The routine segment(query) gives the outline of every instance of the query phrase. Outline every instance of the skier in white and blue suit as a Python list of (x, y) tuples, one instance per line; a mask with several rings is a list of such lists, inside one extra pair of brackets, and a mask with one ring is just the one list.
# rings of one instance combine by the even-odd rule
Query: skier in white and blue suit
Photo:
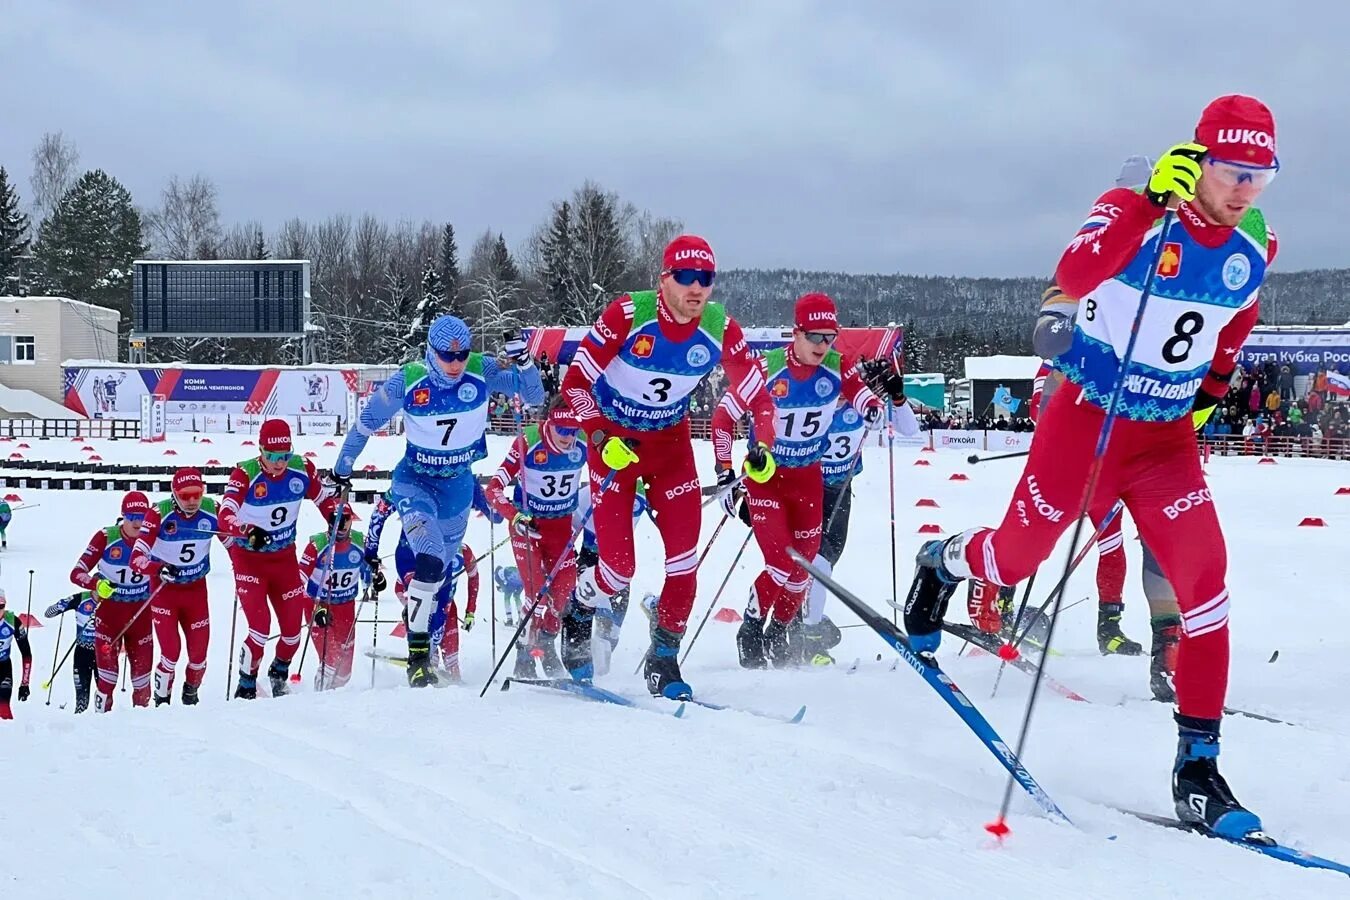
[(437, 683), (429, 661), (430, 642), (429, 623), (449, 559), (459, 551), (467, 525), (474, 489), (472, 463), (485, 457), (490, 394), (520, 395), (524, 405), (538, 405), (545, 399), (539, 372), (530, 359), (525, 341), (509, 332), (503, 349), (514, 365), (502, 371), (495, 359), (470, 350), (471, 334), (466, 322), (447, 314), (431, 323), (425, 360), (403, 365), (370, 400), (344, 442), (331, 474), (337, 483), (348, 483), (356, 462), (371, 435), (402, 411), (406, 441), (405, 455), (394, 470), (389, 496), (399, 512), (403, 530), (417, 556), (412, 580), (408, 588), (408, 681), (415, 688)]

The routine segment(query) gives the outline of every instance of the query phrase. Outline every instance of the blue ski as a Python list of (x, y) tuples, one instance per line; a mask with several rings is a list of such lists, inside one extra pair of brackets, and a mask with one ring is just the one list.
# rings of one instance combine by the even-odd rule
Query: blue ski
[(1119, 807), (1111, 807), (1117, 811), (1154, 825), (1208, 837), (1279, 860), (1308, 868), (1335, 871), (1350, 876), (1350, 865), (1328, 859), (1274, 842), (1268, 844), (1217, 835), (1171, 817), (1152, 814)]
[(992, 726), (935, 662), (927, 661), (914, 652), (905, 635), (895, 626), (792, 548), (788, 548), (790, 556), (837, 597), (894, 648), (901, 658), (924, 679), (953, 710), (1043, 810), (1052, 817), (1071, 824), (1070, 820), (1033, 778), (1012, 749), (1001, 738)]
[[(601, 702), (630, 708), (649, 709), (625, 696), (588, 684), (565, 678), (554, 679), (506, 678), (503, 683), (501, 690), (506, 691), (512, 683), (549, 688), (595, 702)], [(684, 702), (680, 702), (672, 714), (677, 718), (683, 717), (685, 706)]]
[(686, 702), (712, 710), (724, 711), (729, 710), (788, 724), (796, 724), (802, 721), (806, 713), (806, 706), (802, 705), (793, 715), (789, 716), (744, 707), (721, 704), (690, 697)]

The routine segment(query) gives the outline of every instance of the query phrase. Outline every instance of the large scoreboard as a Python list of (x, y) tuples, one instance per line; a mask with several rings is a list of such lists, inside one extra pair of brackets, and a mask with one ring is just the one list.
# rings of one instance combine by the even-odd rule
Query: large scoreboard
[(134, 262), (132, 303), (135, 333), (150, 337), (302, 337), (310, 310), (310, 269), (308, 260), (183, 261), (139, 260)]

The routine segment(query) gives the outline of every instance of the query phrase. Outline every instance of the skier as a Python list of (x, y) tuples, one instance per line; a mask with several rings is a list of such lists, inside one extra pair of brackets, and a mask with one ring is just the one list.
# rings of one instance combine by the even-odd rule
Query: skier
[[(460, 680), (458, 661), (459, 639), (459, 621), (454, 589), (461, 573), (467, 575), (467, 594), (463, 629), (467, 632), (473, 628), (480, 581), (476, 556), (468, 544), (461, 544), (459, 553), (452, 559), (448, 573), (436, 595), (436, 608), (429, 620), (428, 625), (432, 648), (439, 647), (440, 661), (433, 660), (454, 683)], [(365, 558), (373, 573), (373, 585), (377, 593), (382, 592), (386, 585), (378, 552), (378, 544), (388, 518), (396, 511), (387, 491), (381, 498), (371, 516), (365, 542)], [(417, 559), (405, 534), (400, 533), (395, 552), (396, 594), (405, 607), (405, 626), (406, 622), (406, 586), (412, 579)], [(473, 509), (499, 523), (502, 519), (490, 507), (481, 486), (475, 483)]]
[[(863, 468), (862, 450), (866, 437), (867, 423), (852, 404), (839, 398), (827, 436), (828, 448), (820, 461), (824, 484), (823, 527), (819, 550), (814, 560), (815, 565), (830, 575), (842, 555), (847, 541), (851, 511), (852, 481)], [(800, 661), (829, 666), (834, 661), (829, 652), (843, 639), (840, 631), (824, 612), (828, 593), (823, 584), (813, 580), (803, 609), (804, 613), (789, 629), (789, 647), (800, 647)], [(892, 424), (902, 435), (911, 437), (919, 433), (920, 426), (905, 396), (903, 375), (892, 361), (882, 359), (860, 363), (861, 373), (874, 394), (890, 398), (892, 406)]]
[(7, 501), (0, 499), (0, 549), (7, 548), (7, 529), (12, 519), (12, 509), (10, 505)]
[[(515, 678), (536, 677), (535, 658), (539, 659), (548, 678), (565, 674), (555, 646), (562, 616), (571, 597), (576, 577), (575, 551), (571, 543), (578, 487), (587, 458), (585, 438), (556, 399), (544, 424), (528, 426), (512, 444), (485, 491), (494, 509), (510, 523), (512, 548), (523, 583), (527, 606), (520, 614), (532, 616), (529, 639), (518, 642)], [(546, 595), (540, 594), (550, 573), (555, 573)], [(514, 503), (505, 492), (514, 483)]]
[(514, 366), (503, 370), (496, 359), (471, 351), (471, 330), (461, 319), (445, 314), (431, 323), (424, 361), (406, 364), (372, 396), (345, 440), (331, 474), (337, 483), (349, 483), (351, 472), (369, 437), (401, 410), (407, 439), (406, 453), (395, 470), (391, 490), (406, 535), (416, 553), (415, 576), (409, 585), (408, 683), (418, 688), (436, 683), (430, 664), (431, 637), (429, 623), (450, 559), (462, 543), (475, 487), (471, 464), (485, 457), (490, 393), (520, 394), (522, 401), (532, 406), (544, 400), (539, 373), (519, 335), (510, 335), (504, 347)]
[[(771, 442), (777, 471), (762, 482), (751, 480), (745, 491), (754, 533), (766, 565), (753, 584), (736, 642), (741, 666), (760, 669), (770, 662), (778, 669), (791, 663), (787, 632), (806, 597), (810, 575), (788, 555), (790, 547), (809, 560), (816, 556), (821, 539), (824, 484), (819, 461), (831, 445), (828, 436), (838, 400), (850, 403), (869, 428), (882, 424), (884, 405), (863, 380), (856, 365), (831, 348), (839, 333), (835, 302), (825, 293), (806, 293), (796, 300), (791, 344), (771, 350), (756, 362), (776, 410), (776, 440)], [(736, 480), (730, 456), (740, 407), (732, 392), (725, 394), (713, 415), (712, 430), (719, 484), (730, 485)], [(727, 515), (734, 515), (741, 488), (733, 488), (722, 498)], [(765, 442), (753, 424), (748, 439), (750, 446)]]
[(49, 606), (44, 613), (44, 618), (53, 618), (73, 609), (76, 614), (76, 645), (73, 653), (72, 668), (76, 697), (75, 713), (82, 713), (88, 708), (90, 691), (94, 679), (95, 661), (96, 622), (95, 615), (99, 602), (91, 591), (80, 591)]
[(7, 603), (4, 591), (0, 588), (0, 719), (13, 719), (10, 705), (13, 683), (12, 643), (17, 643), (22, 658), (21, 681), (18, 691), (18, 699), (21, 703), (30, 697), (30, 679), (32, 664), (32, 653), (28, 638), (28, 627), (13, 613), (7, 610)]
[[(594, 611), (592, 648), (594, 671), (597, 676), (608, 674), (611, 658), (619, 640), (620, 632), (629, 605), (630, 589), (626, 585), (621, 591), (597, 604)], [(573, 531), (581, 527), (581, 546), (577, 556), (577, 575), (598, 564), (599, 556), (594, 527), (594, 516), (589, 514), (591, 508), (589, 483), (584, 483), (579, 488), (576, 508), (572, 518)], [(647, 501), (645, 483), (639, 478), (633, 500), (633, 518), (635, 525), (645, 513), (654, 522), (656, 518)]]
[[(142, 524), (150, 509), (148, 498), (140, 490), (124, 494), (121, 505), (121, 516), (116, 524), (95, 532), (72, 571), (70, 578), (75, 585), (92, 591), (99, 599), (96, 621), (95, 649), (98, 693), (95, 698), (95, 710), (101, 713), (110, 711), (119, 676), (119, 652), (125, 649), (130, 665), (133, 706), (149, 706), (151, 694), (151, 670), (154, 650), (151, 616), (144, 613), (159, 587), (152, 587), (152, 579), (132, 566), (133, 549)], [(123, 635), (120, 645), (113, 643), (119, 634)]]
[(498, 566), (494, 571), (494, 581), (503, 595), (504, 624), (509, 627), (514, 626), (513, 610), (515, 618), (523, 615), (522, 604), (522, 596), (524, 589), (524, 582), (517, 567)]
[[(575, 678), (591, 677), (591, 628), (594, 608), (629, 585), (635, 569), (631, 510), (638, 477), (645, 479), (665, 549), (665, 580), (659, 602), (659, 622), (644, 661), (644, 674), (649, 692), (671, 698), (692, 696), (692, 689), (683, 681), (676, 658), (694, 599), (697, 580), (697, 549), (701, 519), (700, 489), (688, 424), (689, 397), (694, 389), (720, 362), (733, 389), (733, 404), (753, 410), (760, 443), (750, 449), (746, 467), (757, 478), (772, 472), (773, 406), (739, 324), (718, 304), (709, 301), (716, 267), (713, 251), (702, 237), (681, 234), (666, 246), (657, 290), (625, 294), (610, 303), (580, 345), (564, 379), (562, 393), (596, 451), (588, 462), (601, 561), (578, 578), (576, 597), (564, 622), (564, 663)], [(616, 475), (603, 497), (597, 489), (612, 470)]]
[[(1182, 619), (1175, 680), (1179, 739), (1172, 784), (1177, 816), (1193, 826), (1240, 839), (1261, 829), (1260, 819), (1237, 802), (1217, 767), (1229, 655), (1225, 543), (1194, 444), (1193, 412), (1214, 405), (1226, 394), (1235, 357), (1258, 316), (1257, 292), (1276, 251), (1276, 241), (1254, 201), (1277, 171), (1274, 120), (1264, 103), (1232, 94), (1212, 101), (1200, 116), (1193, 143), (1178, 144), (1162, 155), (1142, 193), (1116, 187), (1102, 195), (1060, 261), (1054, 280), (1067, 295), (1081, 299), (1069, 349), (1054, 359), (1067, 381), (1052, 397), (1000, 528), (978, 528), (922, 546), (905, 608), (906, 629), (916, 650), (930, 656), (938, 647), (943, 610), (959, 579), (975, 577), (1000, 585), (1017, 583), (1046, 558), (1078, 509), (1121, 497), (1176, 593)], [(1112, 431), (1090, 497), (1083, 494), (1097, 463), (1095, 448), (1118, 382), (1121, 388)], [(1157, 223), (1173, 195), (1182, 201), (1167, 233)], [(1134, 339), (1133, 368), (1120, 372), (1125, 346)], [(1136, 329), (1145, 281), (1152, 289)]]
[[(356, 599), (372, 581), (373, 574), (365, 558), (365, 536), (352, 528), (354, 514), (349, 505), (343, 504), (334, 514), (339, 517), (335, 533), (328, 529), (311, 536), (300, 557), (299, 565), (306, 591), (305, 620), (312, 623), (310, 636), (322, 668), (315, 676), (315, 688), (335, 689), (346, 684), (351, 676), (355, 638)], [(330, 533), (336, 534), (330, 546)]]
[(210, 630), (207, 582), (210, 565), (210, 547), (219, 530), (216, 500), (204, 497), (204, 481), (198, 468), (186, 467), (176, 471), (171, 484), (172, 497), (154, 505), (146, 517), (133, 551), (132, 566), (155, 583), (163, 582), (150, 609), (160, 650), (154, 681), (154, 699), (156, 707), (170, 702), (181, 641), (186, 643), (188, 662), (181, 699), (185, 706), (198, 703), (198, 689), (204, 677)]
[(286, 694), (289, 666), (301, 641), (305, 580), (301, 574), (295, 548), (296, 531), (301, 504), (307, 499), (315, 503), (326, 520), (331, 520), (339, 487), (321, 482), (312, 462), (293, 453), (290, 429), (285, 419), (268, 419), (259, 430), (259, 457), (240, 462), (232, 471), (219, 507), (219, 526), (230, 538), (227, 544), (234, 571), (237, 598), (246, 618), (249, 631), (240, 652), (238, 684), (234, 696), (241, 699), (257, 699), (257, 676), (272, 623), (269, 600), (281, 631), (273, 661), (267, 671), (273, 697)]

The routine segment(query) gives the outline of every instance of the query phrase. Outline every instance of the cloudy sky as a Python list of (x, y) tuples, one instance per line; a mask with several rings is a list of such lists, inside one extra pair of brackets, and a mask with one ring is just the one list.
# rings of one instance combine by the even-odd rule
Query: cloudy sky
[(292, 215), (315, 219), (340, 212), (455, 222), (463, 245), (488, 226), (520, 244), (556, 201), (590, 177), (638, 206), (680, 219), (712, 241), (722, 266), (981, 275), (1036, 275), (1048, 271), (1091, 203), (1129, 154), (1155, 154), (1190, 135), (1202, 105), (1223, 92), (1254, 93), (1275, 110), (1283, 171), (1261, 202), (1281, 237), (1281, 269), (1350, 266), (1347, 163), (1350, 4), (1250, 2), (1147, 4), (1044, 2), (595, 2), (391, 0), (382, 4), (313, 0), (202, 3), (23, 0), (0, 7), (6, 78), (0, 121), (0, 159), (26, 193), (31, 151), (44, 131), (61, 130), (77, 144), (85, 167), (101, 166), (124, 182), (141, 205), (153, 205), (169, 175), (203, 173), (217, 182), (225, 223), (258, 218), (270, 229)]

